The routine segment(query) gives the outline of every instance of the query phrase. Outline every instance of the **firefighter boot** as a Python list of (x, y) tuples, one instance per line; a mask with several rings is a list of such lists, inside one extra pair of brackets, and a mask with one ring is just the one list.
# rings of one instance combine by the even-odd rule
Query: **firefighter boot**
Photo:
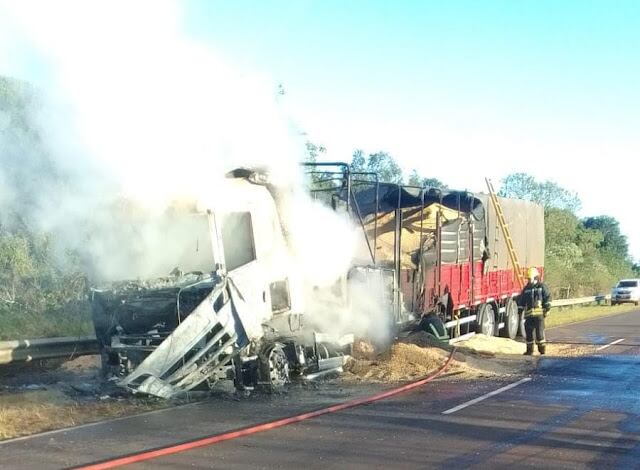
[(524, 355), (533, 355), (534, 349), (532, 344), (527, 343), (526, 346), (526, 353), (525, 351)]
[(541, 355), (544, 355), (546, 351), (546, 346), (543, 342), (542, 344), (538, 344), (538, 350)]

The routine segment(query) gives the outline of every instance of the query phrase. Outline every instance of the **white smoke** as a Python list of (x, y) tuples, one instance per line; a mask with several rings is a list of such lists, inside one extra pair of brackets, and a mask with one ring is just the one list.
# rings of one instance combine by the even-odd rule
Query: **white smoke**
[[(80, 1), (42, 2), (0, 2), (0, 17), (4, 19), (2, 41), (8, 47), (19, 45), (22, 49), (3, 54), (6, 70), (11, 71), (11, 58), (34, 57), (45, 66), (37, 80), (47, 99), (36, 118), (56, 168), (64, 175), (68, 185), (38, 198), (36, 221), (45, 230), (62, 231), (67, 242), (83, 248), (87, 239), (72, 240), (83, 231), (68, 229), (91, 216), (89, 222), (96, 230), (109, 220), (98, 220), (106, 207), (124, 200), (134, 201), (135, 206), (160, 213), (173, 200), (221, 201), (217, 189), (225, 172), (239, 166), (268, 166), (273, 178), (280, 181), (296, 179), (304, 149), (302, 140), (294, 135), (277, 102), (277, 85), (255, 73), (245, 73), (232, 66), (213, 49), (189, 38), (182, 28), (182, 13), (177, 3), (166, 1), (118, 1), (97, 3)], [(93, 237), (95, 252), (120, 243)]]
[(293, 139), (288, 125), (276, 103), (276, 86), (268, 80), (254, 73), (243, 73), (232, 67), (214, 50), (190, 39), (182, 29), (181, 11), (173, 1), (117, 1), (100, 3), (79, 1), (41, 2), (28, 1), (6, 4), (8, 12), (32, 43), (34, 52), (50, 66), (49, 91), (69, 109), (60, 116), (48, 115), (43, 125), (54, 131), (49, 136), (57, 139), (53, 147), (65, 156), (57, 158), (59, 163), (73, 169), (90, 165), (116, 181), (125, 195), (153, 206), (164, 205), (176, 195), (200, 198), (211, 194), (211, 179), (230, 167), (268, 162), (271, 172), (282, 178), (292, 178), (303, 146)]
[(319, 203), (312, 201), (297, 194), (292, 206), (286, 215), (291, 233), (290, 241), (297, 256), (301, 260), (300, 267), (303, 275), (312, 285), (325, 288), (335, 283), (339, 275), (347, 272), (351, 263), (357, 240), (357, 232), (346, 217), (338, 215), (330, 211)]
[(313, 289), (306, 294), (311, 301), (307, 304), (311, 323), (321, 331), (338, 336), (345, 333), (351, 333), (360, 338), (367, 338), (379, 347), (383, 348), (388, 345), (393, 338), (393, 289), (379, 278), (373, 276), (369, 279), (355, 278), (336, 283), (331, 289)]
[[(114, 206), (145, 222), (176, 200), (193, 200), (204, 206), (219, 205), (226, 195), (219, 189), (225, 172), (238, 166), (267, 167), (275, 184), (292, 185), (297, 196), (285, 215), (291, 226), (291, 240), (301, 273), (311, 286), (326, 287), (336, 282), (348, 269), (356, 241), (354, 228), (346, 221), (302, 196), (298, 162), (304, 157), (304, 143), (280, 108), (276, 83), (253, 71), (241, 71), (211, 47), (194, 40), (184, 31), (182, 13), (177, 2), (162, 0), (91, 2), (79, 0), (0, 2), (0, 62), (5, 74), (24, 66), (23, 57), (36, 57), (39, 65), (37, 84), (44, 93), (38, 115), (34, 116), (47, 147), (47, 159), (65, 183), (41, 186), (47, 191), (29, 191), (35, 199), (33, 218), (41, 228), (58, 234), (68, 247), (90, 254), (97, 274), (106, 280), (129, 277), (135, 264), (126, 250), (134, 235), (131, 226), (112, 217)], [(158, 255), (173, 256), (174, 250), (167, 250), (167, 234), (149, 230), (137, 236)], [(364, 322), (348, 315), (340, 318), (340, 331)], [(47, 178), (48, 167), (28, 169), (35, 180)], [(146, 254), (135, 262), (152, 270), (164, 262), (151, 262)], [(0, 193), (0, 203), (13, 203), (16, 195)], [(11, 178), (0, 168), (0, 182)], [(367, 308), (363, 317), (369, 318), (372, 308)]]

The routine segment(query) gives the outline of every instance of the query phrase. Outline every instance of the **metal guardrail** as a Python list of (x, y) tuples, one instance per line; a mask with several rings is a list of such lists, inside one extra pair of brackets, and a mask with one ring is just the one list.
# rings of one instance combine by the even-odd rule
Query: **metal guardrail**
[[(99, 354), (97, 339), (93, 335), (84, 337), (66, 337), (4, 341), (0, 341), (0, 365), (37, 360), (59, 358), (72, 358), (85, 355)], [(610, 295), (604, 296), (595, 296), (570, 299), (560, 299), (551, 302), (552, 308), (561, 308), (610, 300)], [(475, 320), (475, 316), (461, 319), (460, 324)], [(460, 341), (464, 337), (458, 337), (450, 341)], [(473, 333), (468, 333), (464, 338), (470, 337)], [(445, 326), (452, 326), (454, 322), (450, 322)]]
[(570, 299), (560, 299), (552, 301), (551, 304), (552, 308), (556, 308), (569, 307), (571, 306), (605, 301), (610, 300), (611, 296), (609, 295), (600, 295), (598, 296), (584, 297), (580, 298)]
[[(570, 299), (559, 299), (551, 302), (551, 308), (561, 308), (570, 307), (598, 302), (598, 303), (610, 300), (611, 296), (609, 295), (601, 295), (597, 296), (593, 296)], [(448, 328), (452, 327), (458, 324), (467, 323), (476, 319), (476, 315), (472, 315), (456, 321), (452, 321), (445, 323), (445, 327)], [(474, 336), (476, 332), (471, 332), (460, 336), (448, 339), (449, 344), (453, 344), (470, 338)]]
[(19, 340), (11, 341), (4, 341), (0, 342), (0, 365), (8, 364), (16, 362), (26, 362), (37, 360), (59, 358), (72, 358), (84, 355), (98, 354), (98, 344), (95, 336), (86, 336), (84, 337), (67, 337)]

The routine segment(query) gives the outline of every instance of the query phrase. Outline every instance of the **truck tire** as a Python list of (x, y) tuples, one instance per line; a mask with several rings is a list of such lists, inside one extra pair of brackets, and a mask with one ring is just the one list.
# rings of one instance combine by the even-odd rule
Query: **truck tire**
[(263, 391), (270, 393), (276, 393), (282, 391), (290, 381), (290, 374), (288, 360), (283, 347), (281, 344), (277, 343), (266, 347), (259, 356), (259, 382)]
[(476, 333), (481, 334), (488, 336), (494, 336), (496, 327), (495, 314), (494, 310), (492, 306), (488, 304), (483, 304), (478, 307), (476, 315), (477, 315), (476, 322)]
[(439, 340), (444, 340), (449, 338), (447, 331), (442, 321), (439, 316), (434, 313), (430, 313), (422, 317), (419, 326), (419, 330), (424, 331), (433, 336)]
[(500, 332), (500, 335), (514, 340), (517, 336), (520, 328), (520, 319), (518, 311), (518, 307), (516, 303), (513, 299), (508, 299), (505, 306), (504, 321), (504, 326)]

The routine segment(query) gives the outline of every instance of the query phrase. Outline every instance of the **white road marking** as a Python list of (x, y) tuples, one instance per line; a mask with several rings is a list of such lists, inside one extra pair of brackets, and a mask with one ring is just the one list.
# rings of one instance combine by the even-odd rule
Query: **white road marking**
[(522, 384), (532, 380), (531, 378), (524, 378), (516, 382), (508, 385), (479, 397), (442, 412), (445, 415), (454, 413), (469, 406), (473, 405), (480, 402), (484, 400), (516, 387)]
[(605, 349), (616, 344), (623, 342), (625, 339), (626, 338), (623, 338), (616, 340), (608, 344), (601, 346), (596, 349), (596, 351), (600, 351)]

